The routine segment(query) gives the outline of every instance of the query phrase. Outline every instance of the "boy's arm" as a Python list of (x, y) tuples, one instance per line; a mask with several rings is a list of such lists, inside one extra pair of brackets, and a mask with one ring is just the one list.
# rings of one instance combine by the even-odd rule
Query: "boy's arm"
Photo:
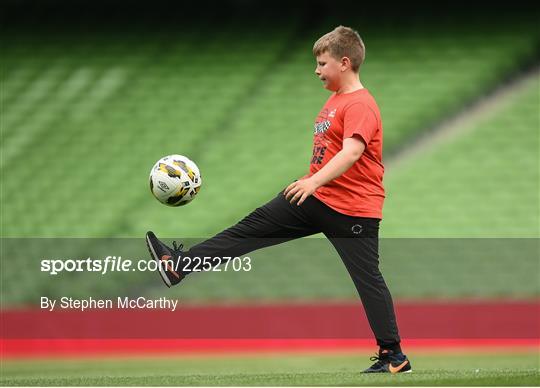
[(296, 181), (289, 185), (284, 192), (286, 199), (290, 199), (291, 204), (298, 200), (297, 205), (301, 205), (307, 197), (311, 195), (320, 187), (340, 176), (350, 168), (361, 156), (365, 148), (365, 143), (357, 136), (343, 139), (343, 149), (336, 154), (323, 168), (309, 178)]

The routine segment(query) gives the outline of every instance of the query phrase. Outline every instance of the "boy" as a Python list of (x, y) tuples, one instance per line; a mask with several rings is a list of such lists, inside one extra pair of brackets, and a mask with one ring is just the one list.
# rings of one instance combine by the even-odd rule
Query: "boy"
[(376, 102), (359, 80), (359, 68), (364, 59), (365, 47), (357, 32), (347, 27), (340, 26), (319, 39), (314, 45), (313, 52), (317, 62), (315, 73), (327, 89), (333, 92), (317, 117), (314, 129), (314, 145), (309, 174), (291, 184), (273, 200), (254, 211), (237, 224), (184, 252), (175, 245), (172, 249), (163, 244), (152, 232), (148, 232), (146, 238), (149, 251), (155, 260), (170, 263), (159, 266), (162, 278), (169, 287), (179, 283), (189, 272), (183, 272), (182, 257), (231, 257), (240, 256), (257, 249), (322, 232), (334, 246), (344, 263), (360, 295), (367, 317), (380, 349), (378, 355), (372, 358), (375, 363), (363, 372), (370, 373), (399, 373), (412, 371), (409, 360), (402, 352), (391, 296), (378, 267), (378, 232), (384, 198), (382, 154), (382, 128), (380, 115)]

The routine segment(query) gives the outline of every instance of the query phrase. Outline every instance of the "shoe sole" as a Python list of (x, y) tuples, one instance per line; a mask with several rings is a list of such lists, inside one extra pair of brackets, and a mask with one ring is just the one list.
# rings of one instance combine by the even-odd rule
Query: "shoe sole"
[(160, 275), (166, 286), (170, 288), (172, 285), (168, 277), (161, 264), (161, 262), (160, 258), (158, 258), (148, 235), (146, 237), (146, 243), (152, 257), (158, 264), (158, 270)]

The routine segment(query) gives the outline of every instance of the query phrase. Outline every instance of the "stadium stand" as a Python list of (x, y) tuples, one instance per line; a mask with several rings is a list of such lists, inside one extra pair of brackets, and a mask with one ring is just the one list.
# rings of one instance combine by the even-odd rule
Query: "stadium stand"
[[(39, 34), (4, 34), (2, 41), (2, 237), (141, 237), (150, 228), (160, 236), (200, 238), (217, 233), (275, 195), (284, 186), (307, 171), (311, 150), (312, 122), (327, 94), (313, 75), (314, 63), (310, 50), (314, 39), (325, 30), (300, 33), (293, 22), (278, 29), (264, 26), (245, 35), (229, 25), (215, 33), (194, 29), (157, 31), (148, 35), (142, 30), (118, 31), (88, 35), (68, 35), (55, 32)], [(388, 172), (386, 184), (393, 199), (386, 204), (383, 236), (393, 237), (435, 237), (538, 237), (538, 142), (538, 79), (516, 101), (473, 130)], [(385, 127), (385, 155), (387, 159), (445, 118), (486, 93), (536, 58), (538, 38), (533, 25), (516, 24), (503, 31), (488, 25), (471, 31), (445, 26), (427, 26), (394, 39), (397, 30), (369, 27), (363, 36), (369, 50), (362, 74), (363, 81), (380, 103)], [(341, 280), (347, 275), (329, 246), (315, 239), (284, 251), (269, 251), (256, 260), (262, 271), (248, 276), (237, 274), (198, 276), (181, 289), (182, 300), (344, 298), (354, 297), (353, 285)], [(443, 258), (434, 263), (433, 271), (418, 271), (430, 261), (426, 255), (412, 262), (392, 253), (402, 249), (389, 245), (383, 264), (395, 267), (387, 279), (398, 297), (500, 295), (523, 296), (539, 294), (534, 281), (517, 284), (510, 279), (531, 277), (536, 264), (527, 254), (519, 273), (504, 271), (513, 264), (510, 254), (493, 270), (487, 254), (466, 270), (452, 272)], [(158, 158), (171, 153), (183, 153), (197, 162), (203, 174), (203, 188), (193, 204), (179, 209), (166, 208), (151, 197), (148, 187), (148, 170)], [(74, 279), (66, 276), (51, 285), (50, 279), (27, 276), (12, 282), (14, 267), (3, 262), (2, 275), (7, 303), (25, 302), (45, 293), (62, 295)], [(110, 295), (126, 289), (144, 289), (149, 294), (156, 293), (154, 276), (136, 272), (128, 278), (119, 273), (99, 280), (78, 275), (79, 293)], [(470, 271), (495, 275), (499, 281), (470, 282)], [(285, 265), (290, 276), (301, 276), (304, 282), (291, 282), (281, 274)], [(465, 267), (468, 254), (450, 264)], [(304, 261), (290, 256), (303, 251)], [(277, 260), (264, 260), (265, 254), (278, 256)], [(509, 129), (513, 142), (507, 144)]]

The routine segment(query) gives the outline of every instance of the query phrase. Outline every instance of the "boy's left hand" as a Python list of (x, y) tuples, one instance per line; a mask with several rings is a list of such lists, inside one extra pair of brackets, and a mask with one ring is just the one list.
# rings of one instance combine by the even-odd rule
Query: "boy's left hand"
[(293, 203), (297, 201), (298, 206), (302, 204), (304, 200), (315, 192), (318, 187), (315, 183), (310, 177), (305, 179), (299, 180), (292, 183), (284, 190), (284, 194), (286, 199)]

